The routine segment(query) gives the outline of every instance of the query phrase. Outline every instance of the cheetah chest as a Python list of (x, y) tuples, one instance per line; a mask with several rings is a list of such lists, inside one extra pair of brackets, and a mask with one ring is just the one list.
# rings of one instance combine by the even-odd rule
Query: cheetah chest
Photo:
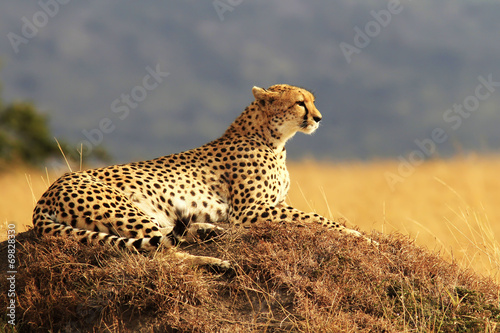
[(288, 170), (286, 168), (282, 169), (278, 173), (278, 178), (279, 180), (277, 190), (278, 191), (277, 196), (276, 203), (275, 201), (274, 205), (277, 205), (285, 200), (289, 190), (290, 182)]

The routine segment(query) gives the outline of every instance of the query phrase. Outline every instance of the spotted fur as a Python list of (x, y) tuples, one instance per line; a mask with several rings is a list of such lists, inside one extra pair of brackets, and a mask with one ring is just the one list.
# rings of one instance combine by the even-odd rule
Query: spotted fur
[[(142, 250), (154, 250), (161, 244), (172, 247), (183, 241), (193, 241), (199, 233), (216, 234), (222, 230), (217, 226), (217, 222), (227, 222), (239, 225), (250, 225), (263, 219), (277, 222), (318, 223), (330, 229), (361, 236), (359, 232), (346, 228), (338, 223), (313, 213), (306, 213), (284, 204), (290, 182), (285, 163), (286, 155), (284, 144), (298, 131), (310, 134), (316, 130), (322, 117), (314, 104), (314, 95), (302, 88), (281, 84), (264, 89), (256, 87), (252, 89), (255, 99), (231, 125), (220, 138), (201, 147), (156, 159), (65, 174), (52, 184), (38, 202), (34, 210), (33, 221), (35, 229), (39, 234), (73, 236), (85, 243), (106, 243), (121, 247)], [(193, 263), (227, 265), (223, 260), (207, 257), (197, 257), (181, 254), (190, 258)]]

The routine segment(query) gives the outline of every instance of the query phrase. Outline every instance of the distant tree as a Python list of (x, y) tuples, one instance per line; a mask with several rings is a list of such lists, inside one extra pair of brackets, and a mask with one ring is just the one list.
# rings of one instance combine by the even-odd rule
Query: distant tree
[(41, 164), (45, 159), (58, 153), (58, 148), (48, 129), (47, 118), (39, 113), (31, 103), (23, 102), (17, 102), (11, 104), (0, 110), (0, 158), (9, 161), (21, 161), (33, 165)]
[[(4, 162), (19, 162), (34, 166), (41, 166), (43, 162), (52, 157), (62, 157), (61, 152), (54, 138), (51, 134), (49, 129), (47, 116), (40, 113), (32, 103), (26, 102), (15, 102), (6, 106), (0, 105), (0, 160)], [(74, 160), (80, 159), (76, 150), (72, 148), (64, 141), (60, 141), (61, 146), (65, 152), (66, 156)], [(103, 148), (93, 150), (91, 158), (99, 160), (108, 160), (109, 156)]]

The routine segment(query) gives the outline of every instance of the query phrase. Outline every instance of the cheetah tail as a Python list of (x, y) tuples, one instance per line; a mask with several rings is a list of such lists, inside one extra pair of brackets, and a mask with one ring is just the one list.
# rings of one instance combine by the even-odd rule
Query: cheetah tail
[(56, 236), (61, 235), (65, 235), (73, 237), (83, 244), (107, 244), (119, 248), (127, 248), (133, 250), (142, 250), (149, 251), (156, 250), (161, 243), (168, 247), (176, 246), (177, 241), (172, 233), (165, 236), (156, 236), (145, 238), (132, 238), (122, 237), (103, 232), (86, 230), (59, 222), (51, 217), (35, 216), (33, 222), (35, 231), (40, 235), (52, 235)]

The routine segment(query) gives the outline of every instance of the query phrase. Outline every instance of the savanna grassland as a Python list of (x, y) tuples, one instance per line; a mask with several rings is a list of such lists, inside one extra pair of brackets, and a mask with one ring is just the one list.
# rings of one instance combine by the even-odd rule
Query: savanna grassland
[[(15, 325), (11, 325), (11, 316), (0, 317), (0, 329), (11, 332), (39, 331), (202, 332), (497, 332), (500, 327), (498, 271), (499, 253), (496, 237), (500, 232), (497, 220), (500, 214), (496, 201), (500, 193), (500, 181), (496, 175), (500, 162), (500, 157), (471, 157), (426, 162), (391, 188), (386, 178), (387, 172), (397, 173), (398, 163), (389, 161), (338, 164), (307, 161), (289, 164), (292, 182), (288, 203), (302, 210), (312, 210), (359, 228), (381, 245), (377, 246), (349, 236), (339, 237), (318, 226), (303, 228), (297, 225), (260, 223), (249, 229), (225, 227), (228, 231), (213, 241), (180, 246), (183, 251), (226, 259), (232, 263), (232, 268), (224, 271), (208, 267), (191, 267), (165, 250), (150, 254), (125, 252), (101, 245), (90, 246), (62, 237), (37, 237), (31, 232), (18, 235), (16, 246), (16, 296)], [(14, 169), (0, 177), (0, 217), (4, 222), (15, 221), (18, 233), (30, 226), (31, 211), (35, 201), (55, 177), (38, 171)], [(0, 285), (0, 305), (10, 303), (8, 285)], [(5, 257), (7, 245), (2, 243), (0, 255)], [(0, 276), (8, 270), (2, 260)]]
[(391, 187), (386, 178), (386, 171), (398, 175), (398, 162), (390, 161), (338, 164), (307, 162), (290, 165), (292, 188), (289, 195), (289, 202), (303, 209), (310, 209), (322, 214), (336, 218), (343, 218), (349, 226), (357, 225), (361, 231), (377, 230), (386, 233), (397, 232), (408, 235), (419, 244), (433, 251), (439, 251), (444, 257), (453, 258), (463, 266), (491, 276), (499, 282), (500, 254), (500, 223), (500, 178), (497, 173), (500, 168), (500, 156), (483, 157), (468, 156), (446, 160), (438, 159), (419, 165), (409, 177), (403, 177)]
[[(446, 160), (440, 159), (429, 161), (417, 167), (411, 176), (402, 177), (391, 187), (386, 178), (387, 172), (398, 175), (398, 161), (385, 161), (338, 163), (307, 161), (288, 163), (292, 183), (287, 203), (306, 211), (314, 211), (322, 215), (343, 221), (349, 226), (357, 226), (362, 231), (369, 232), (375, 230), (385, 233), (398, 232), (407, 235), (432, 251), (438, 251), (447, 258), (452, 257), (464, 267), (470, 267), (479, 272), (499, 279), (500, 247), (497, 240), (500, 236), (500, 205), (500, 156), (483, 157), (468, 156)], [(14, 167), (11, 171), (0, 175), (0, 218), (2, 222), (14, 221), (18, 227), (18, 233), (31, 227), (31, 215), (35, 202), (57, 176), (53, 174)], [(3, 231), (0, 240), (6, 239)]]

